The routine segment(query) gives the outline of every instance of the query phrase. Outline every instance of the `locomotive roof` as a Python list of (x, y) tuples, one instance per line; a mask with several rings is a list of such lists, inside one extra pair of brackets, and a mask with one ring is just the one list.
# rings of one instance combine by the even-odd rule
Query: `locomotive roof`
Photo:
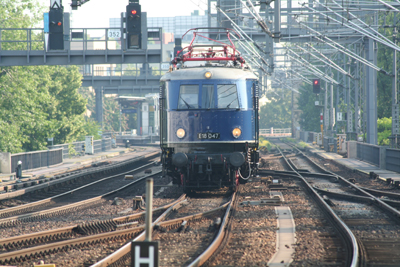
[(183, 68), (169, 72), (163, 75), (160, 80), (162, 81), (173, 80), (186, 80), (201, 79), (205, 79), (204, 74), (209, 71), (213, 74), (210, 80), (217, 79), (232, 79), (236, 80), (247, 79), (259, 79), (251, 70), (245, 69), (234, 68), (226, 67), (193, 67), (191, 68)]

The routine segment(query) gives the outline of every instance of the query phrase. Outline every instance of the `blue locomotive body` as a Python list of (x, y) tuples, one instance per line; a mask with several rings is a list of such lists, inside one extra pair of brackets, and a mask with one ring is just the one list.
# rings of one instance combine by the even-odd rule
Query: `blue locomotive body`
[(193, 67), (173, 71), (166, 74), (161, 78), (160, 97), (160, 143), (162, 151), (162, 161), (164, 173), (172, 177), (174, 183), (182, 185), (185, 190), (230, 187), (235, 190), (239, 181), (239, 177), (246, 179), (257, 170), (258, 162), (258, 92), (257, 77), (249, 70), (225, 67)]

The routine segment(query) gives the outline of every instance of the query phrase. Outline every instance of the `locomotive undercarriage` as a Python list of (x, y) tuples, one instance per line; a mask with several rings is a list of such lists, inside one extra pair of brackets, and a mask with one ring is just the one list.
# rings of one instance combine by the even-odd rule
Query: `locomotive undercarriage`
[[(235, 152), (207, 154), (176, 152), (172, 148), (163, 150), (162, 156), (163, 170), (164, 175), (172, 176), (173, 184), (177, 184), (183, 187), (185, 191), (198, 190), (204, 190), (217, 189), (225, 187), (229, 187), (231, 190), (236, 191), (238, 185), (245, 182), (252, 175), (256, 175), (258, 168), (258, 151), (253, 148), (249, 148), (248, 145), (243, 145), (243, 152)], [(183, 149), (177, 149), (179, 152)]]

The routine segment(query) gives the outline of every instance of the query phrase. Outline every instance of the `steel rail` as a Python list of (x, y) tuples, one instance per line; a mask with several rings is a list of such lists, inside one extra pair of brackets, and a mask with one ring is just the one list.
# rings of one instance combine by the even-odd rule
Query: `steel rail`
[(213, 254), (218, 248), (222, 242), (225, 235), (226, 228), (231, 210), (238, 194), (234, 193), (230, 202), (226, 210), (225, 215), (223, 219), (217, 235), (213, 241), (207, 249), (190, 264), (189, 263), (188, 267), (195, 267), (200, 266), (206, 262)]
[(357, 267), (359, 263), (359, 251), (356, 237), (354, 235), (349, 228), (336, 214), (332, 209), (318, 193), (307, 181), (301, 174), (294, 170), (289, 162), (280, 149), (277, 147), (286, 163), (297, 175), (307, 187), (313, 194), (313, 196), (317, 199), (319, 204), (323, 207), (323, 210), (327, 212), (327, 215), (336, 222), (335, 226), (338, 226), (337, 229), (345, 239), (347, 245), (350, 245), (351, 253), (349, 250), (348, 266), (353, 267)]
[(220, 206), (209, 211), (199, 213), (178, 218), (166, 221), (160, 222), (160, 223), (156, 225), (156, 228), (162, 227), (166, 227), (178, 224), (183, 222), (184, 221), (190, 221), (198, 219), (203, 217), (209, 215), (213, 214), (221, 210), (226, 208), (229, 204), (230, 206), (230, 201)]
[[(106, 257), (100, 261), (92, 265), (92, 267), (106, 267), (119, 261), (120, 259), (124, 258), (125, 255), (130, 254), (131, 250), (131, 242), (129, 242), (119, 249), (113, 253)], [(179, 208), (182, 204), (184, 199), (180, 200), (181, 198), (186, 196), (187, 195), (182, 195), (176, 202), (175, 204), (170, 207), (152, 223), (153, 230), (155, 225), (156, 225), (162, 220), (172, 211)], [(133, 240), (131, 241), (143, 241), (145, 237), (145, 231), (142, 232), (142, 233)]]
[[(13, 244), (23, 243), (24, 241), (29, 240), (35, 241), (36, 240), (41, 240), (52, 239), (52, 236), (58, 235), (61, 236), (65, 236), (73, 234), (80, 225), (72, 225), (72, 226), (61, 228), (45, 231), (18, 236), (6, 238), (4, 239), (0, 239), (0, 248), (3, 247), (9, 246)], [(138, 220), (139, 218), (144, 216), (146, 212), (139, 212), (141, 213), (130, 214), (132, 215), (123, 216), (111, 219), (114, 223), (121, 224), (125, 223), (128, 221)], [(153, 213), (155, 213), (166, 209), (177, 203), (177, 201), (183, 197), (182, 195), (179, 199), (170, 203), (157, 208), (153, 209)], [(96, 221), (100, 223), (104, 221)]]
[[(23, 259), (57, 252), (72, 248), (78, 248), (82, 246), (87, 246), (106, 240), (122, 239), (130, 238), (141, 232), (145, 229), (144, 225), (133, 228), (113, 231), (105, 233), (63, 241), (39, 246), (11, 252), (0, 254), (0, 264), (18, 262), (23, 260)], [(173, 207), (179, 207), (179, 204), (182, 204), (185, 200), (186, 195), (184, 194), (179, 198), (171, 204), (171, 205), (158, 219), (163, 218), (171, 212)], [(137, 238), (143, 236), (143, 233), (137, 237)]]
[[(32, 192), (57, 184), (70, 180), (85, 176), (97, 174), (101, 172), (105, 172), (111, 170), (117, 169), (118, 168), (122, 168), (130, 164), (139, 162), (141, 160), (147, 159), (155, 156), (161, 152), (154, 152), (147, 155), (136, 157), (131, 159), (116, 163), (111, 164), (104, 167), (99, 167), (94, 170), (88, 169), (84, 169), (81, 167), (77, 169), (73, 169), (72, 172), (78, 171), (78, 169), (82, 170), (82, 173), (75, 173), (63, 178), (59, 179), (54, 179), (50, 178), (50, 182), (45, 180), (49, 180), (49, 178), (38, 179), (37, 181), (42, 181), (44, 180), (47, 182), (36, 185), (30, 187), (25, 189), (19, 189), (12, 192), (0, 194), (0, 200), (8, 199), (20, 196), (26, 194), (24, 193)], [(56, 177), (60, 175), (70, 174), (67, 172), (60, 173), (54, 176)], [(1, 216), (1, 210), (0, 211), (0, 218)]]
[(373, 203), (385, 210), (396, 216), (396, 217), (400, 219), (400, 211), (392, 207), (386, 203), (382, 200), (376, 197), (362, 188), (354, 184), (343, 177), (327, 170), (317, 164), (313, 161), (306, 155), (296, 147), (294, 148), (298, 150), (298, 152), (301, 154), (308, 160), (311, 162), (316, 166), (327, 173), (328, 173), (335, 176), (348, 186), (351, 187), (360, 192), (366, 196), (371, 198), (374, 200)]
[[(45, 215), (58, 214), (68, 212), (68, 211), (77, 207), (93, 204), (108, 196), (124, 189), (144, 180), (148, 177), (161, 173), (161, 171), (145, 176), (134, 181), (126, 185), (109, 192), (102, 195), (85, 200), (75, 203), (42, 211), (35, 212), (6, 218), (0, 219), (0, 226), (11, 222), (14, 224), (18, 221), (24, 221), (29, 220), (36, 217), (40, 217)], [(44, 200), (43, 204), (45, 203), (72, 193), (97, 183), (105, 181), (109, 179), (129, 173), (132, 173), (132, 170), (121, 174), (114, 175), (83, 186), (78, 188)], [(19, 209), (26, 209), (24, 204), (22, 208), (21, 206), (10, 208), (14, 211)], [(150, 163), (133, 170), (134, 171), (139, 170), (155, 163)], [(31, 207), (31, 204), (42, 204), (42, 201), (26, 204), (27, 206)], [(2, 210), (4, 215), (9, 209)]]

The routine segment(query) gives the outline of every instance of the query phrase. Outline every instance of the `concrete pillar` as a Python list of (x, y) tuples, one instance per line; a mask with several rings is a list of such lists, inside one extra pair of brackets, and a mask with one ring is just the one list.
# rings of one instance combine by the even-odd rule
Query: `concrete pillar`
[(149, 133), (149, 104), (147, 102), (143, 102), (142, 105), (142, 134), (144, 135), (148, 135)]
[(355, 141), (347, 141), (347, 158), (357, 158), (357, 142)]
[(142, 108), (140, 104), (137, 107), (137, 135), (140, 136), (142, 135), (142, 130), (141, 132), (142, 124)]
[(97, 121), (101, 126), (102, 129), (103, 115), (103, 89), (101, 88), (96, 88), (95, 91), (96, 109), (96, 119)]
[(7, 152), (1, 152), (0, 155), (0, 173), (10, 174), (12, 173), (11, 166), (11, 153)]

